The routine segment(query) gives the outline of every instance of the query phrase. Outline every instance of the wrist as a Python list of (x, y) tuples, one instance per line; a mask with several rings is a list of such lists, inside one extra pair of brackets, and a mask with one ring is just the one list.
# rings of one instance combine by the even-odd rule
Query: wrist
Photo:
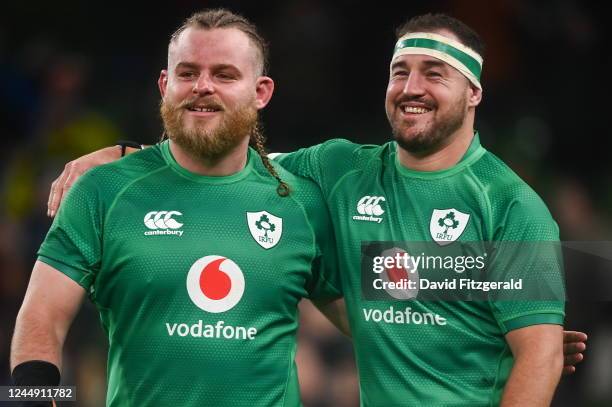
[(38, 360), (29, 360), (18, 365), (12, 370), (12, 376), (13, 383), (17, 386), (58, 386), (61, 378), (59, 368), (54, 364), (46, 361)]
[(120, 157), (124, 156), (143, 149), (142, 145), (136, 142), (128, 140), (121, 140), (117, 142), (117, 146), (119, 147), (120, 151)]
[(130, 147), (129, 146), (125, 148), (125, 152), (124, 155), (128, 155), (138, 151), (142, 150), (142, 147), (138, 148)]
[[(59, 368), (55, 364), (42, 360), (30, 360), (16, 366), (11, 373), (13, 385), (18, 386), (31, 386), (35, 387), (46, 386), (59, 386), (61, 379)], [(37, 407), (56, 407), (55, 401), (33, 401), (27, 402), (18, 405)]]

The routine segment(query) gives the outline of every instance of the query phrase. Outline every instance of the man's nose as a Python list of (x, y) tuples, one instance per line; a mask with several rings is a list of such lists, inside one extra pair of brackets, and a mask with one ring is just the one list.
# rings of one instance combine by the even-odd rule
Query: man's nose
[(194, 84), (193, 89), (193, 93), (199, 95), (205, 95), (214, 93), (214, 87), (211, 78), (206, 74), (201, 74), (198, 79)]
[(410, 72), (402, 90), (405, 95), (413, 96), (418, 95), (423, 95), (425, 92), (423, 75), (418, 72)]

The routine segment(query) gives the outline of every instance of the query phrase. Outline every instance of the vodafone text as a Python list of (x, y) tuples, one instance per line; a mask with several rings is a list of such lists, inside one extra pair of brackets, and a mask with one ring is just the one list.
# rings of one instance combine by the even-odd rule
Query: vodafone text
[(366, 322), (381, 322), (395, 324), (429, 325), (436, 325), (443, 326), (447, 324), (447, 319), (436, 313), (428, 312), (423, 312), (413, 311), (411, 307), (406, 307), (403, 309), (395, 309), (394, 306), (391, 306), (385, 310), (365, 308), (362, 309), (364, 318)]
[(182, 337), (190, 336), (194, 337), (232, 339), (251, 340), (255, 339), (258, 330), (254, 327), (248, 327), (225, 325), (224, 321), (217, 321), (215, 325), (207, 324), (203, 324), (203, 320), (199, 320), (198, 322), (191, 325), (184, 323), (165, 323), (168, 334), (170, 337), (175, 335)]

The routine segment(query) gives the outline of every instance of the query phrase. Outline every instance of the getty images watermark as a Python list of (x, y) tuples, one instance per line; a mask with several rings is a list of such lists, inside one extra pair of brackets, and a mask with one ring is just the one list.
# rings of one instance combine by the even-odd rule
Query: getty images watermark
[(416, 299), (426, 301), (442, 300), (449, 301), (497, 300), (502, 301), (565, 301), (565, 283), (563, 253), (560, 242), (455, 242), (450, 245), (441, 246), (433, 242), (378, 242), (362, 242), (361, 259), (361, 275), (362, 297), (366, 300), (405, 300)]

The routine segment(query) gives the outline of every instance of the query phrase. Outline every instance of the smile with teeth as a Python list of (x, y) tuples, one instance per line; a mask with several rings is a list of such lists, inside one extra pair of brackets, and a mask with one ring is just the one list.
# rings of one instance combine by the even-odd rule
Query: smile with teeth
[(204, 112), (217, 112), (218, 110), (219, 109), (200, 107), (190, 107), (187, 109), (191, 111)]
[(421, 114), (431, 111), (431, 109), (429, 109), (421, 107), (408, 106), (404, 106), (401, 108), (404, 113)]

